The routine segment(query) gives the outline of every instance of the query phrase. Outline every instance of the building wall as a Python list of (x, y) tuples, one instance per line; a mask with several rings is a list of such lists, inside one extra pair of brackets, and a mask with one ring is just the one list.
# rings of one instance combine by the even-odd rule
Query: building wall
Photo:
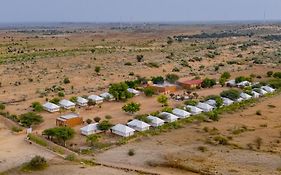
[(83, 123), (83, 119), (80, 117), (76, 117), (78, 118), (73, 118), (68, 120), (62, 121), (57, 119), (56, 124), (58, 126), (64, 126), (73, 127), (77, 125), (81, 125)]

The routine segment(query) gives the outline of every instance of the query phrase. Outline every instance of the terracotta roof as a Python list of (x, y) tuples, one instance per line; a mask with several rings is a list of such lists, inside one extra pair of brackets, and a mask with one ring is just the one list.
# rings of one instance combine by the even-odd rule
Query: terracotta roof
[(202, 83), (203, 81), (204, 80), (197, 79), (195, 80), (185, 80), (179, 81), (180, 83), (185, 84), (194, 85), (194, 84), (198, 85)]

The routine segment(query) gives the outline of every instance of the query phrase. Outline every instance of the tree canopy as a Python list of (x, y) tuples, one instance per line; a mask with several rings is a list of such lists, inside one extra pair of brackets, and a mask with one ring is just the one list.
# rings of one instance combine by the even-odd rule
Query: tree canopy
[(166, 77), (166, 81), (168, 81), (170, 83), (175, 83), (179, 78), (179, 76), (175, 74), (167, 74)]
[(61, 144), (62, 142), (64, 146), (65, 145), (67, 140), (69, 140), (73, 138), (75, 134), (75, 132), (72, 128), (68, 127), (57, 127), (53, 128), (47, 129), (43, 131), (43, 135), (44, 135), (48, 136), (51, 139), (56, 138)]
[(209, 88), (214, 86), (215, 84), (216, 86), (216, 80), (214, 79), (205, 78), (203, 81), (201, 86), (204, 88)]
[(128, 112), (132, 114), (140, 110), (140, 106), (142, 106), (138, 103), (132, 102), (130, 103), (129, 103), (123, 106), (122, 109), (123, 111)]
[(37, 114), (33, 112), (27, 112), (29, 113), (21, 114), (19, 120), (21, 124), (25, 127), (31, 127), (33, 125), (37, 125), (43, 122), (44, 121), (42, 116)]
[(133, 94), (129, 93), (127, 89), (128, 89), (128, 85), (126, 83), (122, 82), (120, 83), (112, 84), (109, 89), (109, 93), (113, 95), (115, 99), (119, 101), (120, 100), (125, 100), (129, 98), (133, 97)]
[(163, 105), (163, 106), (167, 106), (168, 104), (168, 97), (164, 95), (161, 95), (157, 97), (157, 101)]
[(223, 97), (229, 98), (229, 99), (233, 100), (237, 100), (240, 96), (240, 92), (238, 90), (234, 89), (229, 89), (231, 90), (227, 90), (220, 93), (222, 94), (219, 94)]

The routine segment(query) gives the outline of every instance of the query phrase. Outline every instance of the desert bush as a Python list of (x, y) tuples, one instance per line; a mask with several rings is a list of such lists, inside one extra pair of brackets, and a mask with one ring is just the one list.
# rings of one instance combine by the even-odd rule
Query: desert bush
[(130, 149), (128, 152), (129, 157), (130, 156), (134, 156), (135, 154), (135, 150), (134, 149)]
[(261, 110), (257, 110), (256, 113), (256, 115), (262, 115)]
[(69, 78), (67, 76), (65, 79), (64, 77), (63, 83), (65, 84), (69, 84), (70, 82)]
[(95, 117), (94, 120), (96, 122), (98, 122), (102, 119), (99, 117)]
[(48, 166), (47, 162), (45, 158), (37, 155), (38, 156), (33, 157), (30, 161), (31, 162), (26, 163), (23, 167), (22, 169), (25, 171), (31, 171), (29, 170), (34, 171), (41, 170), (47, 167)]

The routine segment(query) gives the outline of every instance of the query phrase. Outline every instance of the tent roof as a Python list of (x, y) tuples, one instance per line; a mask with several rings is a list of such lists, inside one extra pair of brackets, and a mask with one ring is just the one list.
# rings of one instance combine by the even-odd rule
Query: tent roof
[(97, 127), (98, 123), (93, 123), (91, 124), (90, 124), (81, 128), (80, 130), (83, 131), (87, 132), (99, 129)]
[(129, 125), (134, 126), (140, 128), (145, 128), (150, 126), (150, 125), (142, 121), (135, 119), (131, 121), (126, 124)]
[(95, 95), (91, 95), (87, 98), (93, 100), (94, 101), (98, 101), (103, 100), (103, 98), (99, 96)]
[(88, 100), (82, 97), (77, 97), (77, 102), (80, 103), (88, 103)]
[(164, 123), (164, 120), (161, 119), (157, 117), (153, 116), (151, 116), (151, 115), (147, 117), (150, 121), (151, 119), (151, 123), (153, 123), (157, 124)]
[(74, 106), (76, 105), (72, 102), (68, 100), (64, 99), (60, 101), (59, 104), (63, 106)]
[(122, 133), (128, 133), (136, 131), (135, 130), (125, 125), (121, 124), (118, 124), (114, 126), (110, 129), (118, 131)]
[(49, 109), (54, 109), (61, 108), (59, 106), (55, 104), (50, 102), (47, 102), (42, 106)]
[(186, 111), (181, 109), (175, 108), (175, 110), (174, 108), (172, 112), (174, 115), (185, 116), (189, 116), (190, 114), (190, 113)]
[(196, 106), (197, 107), (203, 109), (213, 109), (214, 107), (206, 103), (199, 102)]

